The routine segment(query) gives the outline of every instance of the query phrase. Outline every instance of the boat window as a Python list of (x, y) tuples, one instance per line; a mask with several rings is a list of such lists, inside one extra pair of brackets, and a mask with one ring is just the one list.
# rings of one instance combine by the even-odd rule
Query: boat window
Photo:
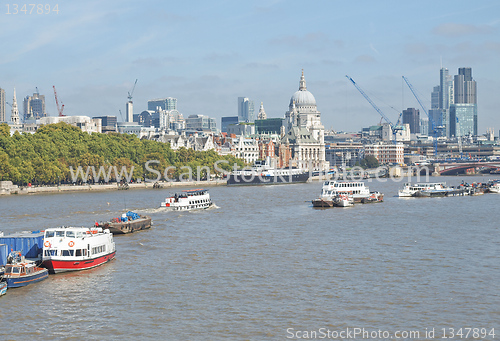
[(75, 236), (75, 232), (73, 231), (66, 231), (66, 237), (74, 238)]
[(77, 249), (76, 252), (76, 256), (79, 257), (77, 256), (82, 256), (82, 250), (81, 249)]
[(74, 250), (61, 250), (62, 252), (62, 256), (73, 256), (74, 254)]
[(64, 237), (64, 232), (66, 231), (55, 231), (55, 236), (58, 237)]
[(45, 234), (45, 238), (55, 237), (54, 236), (54, 231), (46, 231)]
[(12, 269), (12, 273), (17, 274), (21, 273), (20, 272), (20, 268), (18, 267), (13, 267)]
[(5, 269), (5, 273), (7, 274), (11, 273), (12, 269), (12, 267), (11, 266), (7, 266)]

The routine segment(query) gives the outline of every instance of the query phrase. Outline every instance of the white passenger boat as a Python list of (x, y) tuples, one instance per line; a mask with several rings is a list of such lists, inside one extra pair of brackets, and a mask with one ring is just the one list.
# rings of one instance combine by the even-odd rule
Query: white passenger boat
[(42, 259), (42, 266), (48, 269), (50, 273), (57, 273), (67, 271), (83, 270), (93, 268), (101, 265), (114, 259), (116, 252), (115, 245), (112, 234), (109, 230), (96, 227), (89, 228), (83, 227), (64, 227), (48, 228), (45, 231)]
[(195, 189), (193, 190), (187, 190), (177, 193), (173, 196), (165, 198), (167, 199), (159, 205), (162, 207), (171, 208), (175, 210), (182, 210), (205, 209), (211, 207), (213, 204), (211, 200), (207, 189)]
[(498, 181), (492, 181), (488, 189), (490, 193), (500, 193), (500, 182)]
[(409, 183), (405, 183), (403, 189), (398, 190), (398, 196), (401, 197), (411, 197), (416, 196), (417, 193), (422, 191), (437, 190), (442, 190), (446, 188), (446, 183), (417, 183), (413, 184)]
[(312, 201), (314, 207), (332, 207), (335, 198), (342, 195), (345, 195), (351, 198), (355, 202), (364, 203), (379, 202), (383, 201), (383, 194), (376, 192), (370, 192), (368, 187), (365, 186), (364, 182), (358, 181), (339, 181), (332, 180), (324, 182), (320, 196), (320, 198)]

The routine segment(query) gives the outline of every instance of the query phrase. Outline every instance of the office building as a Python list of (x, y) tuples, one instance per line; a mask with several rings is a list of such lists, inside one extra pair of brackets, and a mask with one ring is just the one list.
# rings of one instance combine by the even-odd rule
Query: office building
[(253, 122), (254, 120), (254, 102), (245, 97), (238, 97), (238, 116), (239, 122)]
[(186, 130), (189, 131), (198, 131), (211, 132), (215, 132), (217, 131), (215, 119), (209, 117), (204, 115), (191, 115), (185, 119), (186, 125)]
[(414, 108), (407, 108), (409, 109), (403, 110), (402, 116), (403, 120), (403, 124), (409, 124), (411, 134), (415, 134), (420, 133), (420, 119), (419, 110)]
[(458, 75), (455, 75), (453, 84), (454, 92), (454, 100), (450, 107), (450, 125), (451, 135), (459, 137), (469, 135), (477, 136), (478, 132), (477, 123), (477, 87), (475, 82), (472, 77), (472, 68), (458, 68)]
[(228, 117), (222, 117), (221, 120), (221, 132), (228, 132), (228, 126), (233, 124), (235, 125), (239, 123), (239, 119), (238, 116), (230, 116)]
[(256, 134), (262, 135), (263, 134), (276, 135), (280, 135), (281, 134), (281, 130), (284, 123), (284, 119), (282, 118), (270, 118), (266, 119), (261, 119), (255, 120), (255, 130)]
[(46, 116), (45, 109), (45, 96), (41, 95), (37, 92), (31, 96), (27, 96), (24, 98), (23, 109), (24, 109), (23, 114), (23, 120), (26, 120), (30, 118), (38, 119)]
[(169, 111), (173, 110), (177, 110), (177, 98), (168, 97), (166, 98), (162, 98), (150, 100), (148, 102), (148, 110), (151, 111), (156, 111), (158, 107), (162, 110), (166, 110)]

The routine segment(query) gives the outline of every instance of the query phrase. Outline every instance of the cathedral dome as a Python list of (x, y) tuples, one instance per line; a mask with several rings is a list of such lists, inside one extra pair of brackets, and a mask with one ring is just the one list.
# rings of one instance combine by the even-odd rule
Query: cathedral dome
[(296, 106), (316, 106), (316, 101), (312, 93), (306, 90), (300, 90), (295, 92), (291, 98), (290, 103), (291, 107), (294, 101)]
[(291, 98), (290, 102), (290, 106), (291, 108), (294, 102), (296, 107), (304, 106), (316, 106), (316, 101), (312, 93), (307, 90), (306, 88), (306, 84), (303, 71), (302, 72), (301, 79), (299, 84), (299, 90), (295, 92)]

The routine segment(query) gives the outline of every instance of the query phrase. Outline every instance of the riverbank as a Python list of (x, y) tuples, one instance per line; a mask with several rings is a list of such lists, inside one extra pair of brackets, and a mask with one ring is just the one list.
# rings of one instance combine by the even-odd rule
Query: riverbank
[[(37, 187), (33, 186), (29, 187), (19, 187), (13, 184), (9, 181), (2, 181), (0, 184), (0, 195), (11, 195), (16, 194), (20, 195), (29, 194), (52, 193), (69, 192), (94, 191), (126, 190), (131, 189), (158, 189), (153, 182), (130, 183), (125, 189), (123, 186), (116, 183), (110, 184), (94, 184), (72, 185), (48, 186), (43, 186)], [(212, 180), (210, 181), (198, 181), (158, 182), (159, 188), (192, 187), (200, 187), (219, 186), (227, 184), (227, 180)]]

